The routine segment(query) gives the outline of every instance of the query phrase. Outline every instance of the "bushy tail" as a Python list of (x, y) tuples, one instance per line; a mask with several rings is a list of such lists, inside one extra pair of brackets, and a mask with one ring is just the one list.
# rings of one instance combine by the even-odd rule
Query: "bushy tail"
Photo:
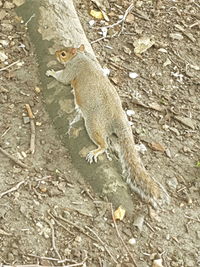
[(119, 149), (120, 158), (122, 165), (123, 172), (123, 176), (127, 183), (133, 191), (137, 193), (143, 199), (151, 204), (155, 208), (165, 203), (169, 203), (169, 196), (163, 186), (152, 177), (150, 177), (145, 168), (143, 164), (135, 147), (134, 138), (133, 140), (132, 132), (127, 131), (120, 136), (120, 132), (118, 135)]

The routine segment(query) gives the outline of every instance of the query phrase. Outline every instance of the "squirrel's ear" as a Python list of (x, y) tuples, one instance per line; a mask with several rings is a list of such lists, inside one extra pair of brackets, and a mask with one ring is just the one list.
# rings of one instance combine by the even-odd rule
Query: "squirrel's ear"
[(79, 48), (79, 51), (83, 52), (85, 49), (85, 48), (84, 44), (81, 44)]
[(72, 48), (71, 50), (71, 54), (74, 55), (76, 54), (77, 50), (76, 48)]

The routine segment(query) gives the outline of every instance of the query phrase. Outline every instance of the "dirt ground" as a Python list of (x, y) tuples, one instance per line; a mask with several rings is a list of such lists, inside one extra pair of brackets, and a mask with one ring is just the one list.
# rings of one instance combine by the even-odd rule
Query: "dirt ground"
[[(197, 1), (150, 1), (134, 1), (134, 6), (127, 19), (114, 27), (110, 27), (102, 40), (96, 40), (102, 37), (102, 28), (118, 21), (130, 5), (130, 1), (76, 1), (77, 10), (86, 33), (101, 64), (110, 70), (110, 79), (116, 86), (132, 125), (136, 143), (142, 145), (144, 152), (142, 158), (148, 171), (165, 186), (171, 198), (170, 205), (157, 213), (139, 200), (133, 208), (135, 212), (134, 218), (125, 217), (122, 221), (113, 224), (111, 204), (95, 195), (90, 187), (86, 185), (74, 167), (67, 149), (61, 143), (45, 109), (40, 82), (38, 78), (36, 56), (27, 32), (21, 20), (15, 13), (13, 1), (0, 1), (0, 147), (15, 158), (15, 162), (0, 152), (0, 262), (7, 265), (22, 264), (39, 264), (45, 266), (135, 266), (134, 260), (138, 267), (170, 267), (193, 267), (200, 266), (200, 119), (200, 100), (199, 96), (200, 84), (200, 6)], [(36, 145), (34, 154), (29, 153), (30, 135), (30, 123), (25, 104), (29, 104), (33, 112), (36, 126)], [(90, 16), (88, 11), (96, 8), (94, 2), (100, 3), (111, 21), (99, 21)], [(146, 51), (137, 56), (134, 52), (135, 42), (142, 37), (146, 38), (146, 43), (151, 44)], [(33, 168), (29, 169), (18, 166), (17, 160)], [(158, 257), (160, 265), (153, 264)]]

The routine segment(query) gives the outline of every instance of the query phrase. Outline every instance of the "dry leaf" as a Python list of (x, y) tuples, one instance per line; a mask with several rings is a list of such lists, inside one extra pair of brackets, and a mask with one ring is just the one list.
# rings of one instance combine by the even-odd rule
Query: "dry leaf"
[(152, 267), (164, 267), (162, 264), (162, 259), (157, 259), (153, 261), (153, 263)]
[(164, 152), (166, 149), (164, 146), (159, 143), (157, 143), (151, 142), (153, 143), (149, 143), (150, 148), (155, 151), (157, 151)]
[(41, 89), (40, 88), (36, 86), (35, 88), (35, 92), (38, 93), (42, 92), (41, 91)]
[(134, 21), (134, 15), (132, 14), (128, 14), (125, 21), (128, 23), (133, 23)]
[(99, 11), (91, 10), (90, 13), (90, 15), (97, 19), (103, 19), (103, 15), (101, 11)]
[(151, 47), (151, 46), (155, 44), (155, 42), (153, 39), (152, 41), (150, 37), (143, 37), (139, 39), (138, 38), (135, 42), (134, 40), (133, 46), (135, 47), (134, 49), (134, 53), (137, 54), (141, 54)]
[(123, 219), (125, 215), (125, 211), (126, 213), (125, 208), (124, 210), (122, 206), (119, 206), (117, 210), (115, 210), (114, 215), (114, 219), (117, 220), (123, 220)]

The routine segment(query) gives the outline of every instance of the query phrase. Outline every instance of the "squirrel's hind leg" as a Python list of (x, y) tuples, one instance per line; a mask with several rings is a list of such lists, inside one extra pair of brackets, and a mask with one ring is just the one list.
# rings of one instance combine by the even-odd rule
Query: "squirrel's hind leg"
[(106, 138), (104, 138), (103, 133), (102, 135), (100, 131), (98, 132), (97, 130), (93, 131), (90, 131), (86, 124), (86, 128), (89, 135), (91, 139), (98, 147), (97, 149), (91, 151), (87, 154), (86, 159), (90, 164), (93, 162), (97, 162), (98, 156), (104, 153), (105, 152), (107, 156), (106, 149), (107, 151), (107, 145)]

